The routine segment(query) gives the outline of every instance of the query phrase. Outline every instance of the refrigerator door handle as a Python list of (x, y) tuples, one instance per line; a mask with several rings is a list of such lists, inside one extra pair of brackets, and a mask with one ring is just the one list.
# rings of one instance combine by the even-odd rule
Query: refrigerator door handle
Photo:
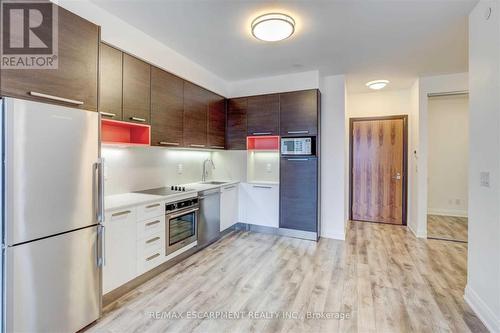
[(97, 266), (102, 268), (105, 264), (105, 226), (103, 225), (99, 225), (98, 227), (98, 231), (97, 236), (98, 234), (97, 249)]
[(97, 192), (98, 190), (97, 197), (98, 202), (97, 205), (98, 209), (97, 214), (97, 222), (99, 223), (103, 223), (104, 221), (104, 209), (105, 211), (104, 204), (104, 161), (101, 157), (96, 164), (98, 176)]

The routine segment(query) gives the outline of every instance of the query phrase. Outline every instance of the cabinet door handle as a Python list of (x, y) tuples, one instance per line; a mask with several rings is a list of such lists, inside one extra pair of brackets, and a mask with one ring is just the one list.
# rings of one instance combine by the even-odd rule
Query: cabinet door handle
[(255, 135), (270, 135), (273, 133), (269, 132), (255, 132), (251, 134)]
[(130, 120), (141, 122), (146, 122), (146, 119), (137, 117), (130, 117)]
[(155, 225), (161, 222), (159, 221), (161, 220), (154, 220), (156, 221), (149, 222), (144, 225), (148, 227), (154, 225)]
[(149, 261), (154, 259), (158, 257), (159, 256), (161, 255), (158, 253), (155, 254), (147, 258), (146, 257), (146, 261)]
[(146, 206), (147, 209), (157, 207), (161, 205), (160, 203), (155, 203), (157, 204), (153, 204)]
[(307, 130), (302, 130), (300, 131), (289, 131), (286, 133), (291, 134), (307, 134), (310, 132)]
[(157, 144), (164, 145), (166, 145), (179, 146), (180, 144), (176, 142), (167, 142), (161, 141)]
[(46, 94), (33, 91), (31, 91), (28, 93), (32, 96), (39, 97), (52, 100), (59, 101), (71, 104), (79, 105), (83, 105), (85, 103), (82, 101), (70, 99), (65, 98), (57, 96)]
[(307, 161), (310, 159), (304, 158), (289, 158), (286, 160), (291, 161)]
[(211, 148), (218, 149), (225, 149), (225, 147), (221, 146), (211, 146)]
[(115, 113), (101, 112), (99, 113), (103, 116), (110, 117), (112, 118), (116, 116), (116, 115)]
[(273, 188), (270, 186), (255, 185), (253, 185), (254, 188), (269, 189)]
[(226, 190), (227, 190), (235, 188), (237, 186), (229, 186), (227, 187), (223, 188)]
[(161, 238), (159, 237), (155, 237), (153, 238), (148, 240), (144, 243), (149, 244), (159, 240)]
[(202, 148), (206, 147), (204, 146), (206, 145), (196, 144), (190, 144), (191, 147)]
[(124, 211), (112, 214), (112, 217), (115, 217), (129, 214), (132, 212), (129, 210), (126, 211)]

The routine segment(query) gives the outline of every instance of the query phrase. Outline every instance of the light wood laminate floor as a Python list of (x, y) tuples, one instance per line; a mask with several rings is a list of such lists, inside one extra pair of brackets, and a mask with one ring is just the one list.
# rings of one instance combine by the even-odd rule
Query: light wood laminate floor
[(447, 240), (453, 240), (458, 241), (467, 242), (468, 238), (468, 219), (465, 217), (441, 216), (439, 215), (428, 215), (427, 224), (427, 234), (429, 238), (435, 238)]
[[(467, 244), (459, 243), (416, 239), (405, 227), (372, 223), (350, 222), (346, 242), (324, 239), (317, 243), (303, 240), (250, 232), (233, 232), (218, 242), (171, 268), (120, 299), (108, 307), (104, 316), (89, 332), (396, 332), (486, 332), (485, 327), (464, 303), (463, 294), (466, 281), (466, 266)], [(207, 311), (226, 311), (246, 313), (246, 318), (237, 320), (223, 319), (175, 319), (151, 318), (150, 312), (159, 312), (159, 317), (174, 313), (186, 315), (188, 311), (200, 313)], [(250, 311), (290, 311), (288, 319), (249, 319)], [(350, 315), (348, 319), (303, 319), (299, 317), (308, 312), (329, 313), (343, 312)]]

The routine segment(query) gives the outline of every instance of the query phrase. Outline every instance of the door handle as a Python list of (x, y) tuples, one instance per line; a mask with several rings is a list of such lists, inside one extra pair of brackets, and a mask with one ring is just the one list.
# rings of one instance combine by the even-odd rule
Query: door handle
[(254, 188), (269, 189), (273, 188), (270, 186), (255, 185), (253, 185)]
[(97, 172), (97, 193), (95, 197), (97, 201), (95, 204), (96, 208), (96, 219), (98, 223), (104, 222), (104, 178), (103, 163), (103, 159), (99, 158), (97, 162), (94, 165), (94, 172)]
[(126, 211), (124, 211), (112, 214), (112, 217), (115, 217), (129, 214), (132, 212), (129, 210)]
[(291, 161), (307, 161), (310, 159), (304, 158), (289, 158), (286, 160)]
[(273, 133), (269, 132), (253, 132), (252, 134), (257, 136), (260, 135), (270, 135)]
[(196, 144), (190, 144), (191, 147), (200, 148), (204, 148), (205, 146), (206, 145)]
[(57, 96), (41, 93), (33, 91), (31, 91), (28, 93), (32, 96), (39, 97), (52, 100), (63, 102), (71, 104), (79, 105), (83, 105), (84, 103), (83, 101), (75, 100)]
[(307, 130), (302, 130), (298, 131), (287, 131), (288, 134), (307, 134), (310, 132)]
[(152, 243), (158, 240), (160, 240), (160, 237), (155, 237), (153, 238), (148, 240), (144, 243), (148, 244)]
[(102, 268), (105, 264), (105, 226), (103, 225), (98, 225), (97, 233), (98, 237), (98, 241), (96, 245), (97, 247), (97, 266)]
[(225, 147), (221, 146), (211, 146), (211, 148), (218, 149), (225, 149)]
[(156, 207), (160, 206), (160, 203), (155, 203), (157, 204), (153, 204), (146, 206), (147, 209)]
[(159, 222), (160, 224), (160, 220), (156, 220), (151, 222), (146, 223), (146, 227), (147, 227), (158, 224)]
[(130, 117), (130, 120), (141, 122), (146, 122), (146, 119), (137, 117)]
[(99, 113), (103, 116), (111, 117), (112, 118), (116, 116), (116, 115), (115, 113), (101, 112)]
[(160, 140), (159, 145), (168, 145), (175, 146), (179, 146), (180, 144), (176, 142), (169, 142), (161, 141)]

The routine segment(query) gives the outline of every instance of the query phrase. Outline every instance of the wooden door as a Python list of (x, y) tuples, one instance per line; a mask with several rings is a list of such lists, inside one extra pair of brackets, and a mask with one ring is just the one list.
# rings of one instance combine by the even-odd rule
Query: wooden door
[(279, 116), (280, 98), (279, 94), (272, 94), (268, 95), (261, 95), (248, 97), (247, 129), (247, 135), (279, 135)]
[(131, 122), (150, 123), (150, 65), (145, 62), (127, 54), (124, 54), (123, 59), (123, 120)]
[(183, 145), (183, 117), (184, 103), (183, 98), (184, 84), (184, 80), (160, 69), (155, 67), (151, 67), (151, 145), (160, 146), (174, 147)]
[(407, 132), (406, 125), (407, 117), (399, 117), (356, 119), (351, 119), (351, 218), (355, 220), (406, 225), (406, 150)]
[(247, 98), (245, 97), (240, 98), (230, 99), (228, 102), (227, 125), (227, 148), (231, 150), (246, 150), (247, 120)]
[[(99, 33), (98, 26), (58, 6), (58, 69), (1, 69), (1, 95), (16, 97), (78, 108), (91, 111), (97, 111), (97, 97)], [(58, 97), (75, 101), (75, 103), (60, 101), (52, 97)], [(41, 97), (35, 93), (51, 96)]]
[(317, 218), (318, 198), (317, 194), (318, 188), (318, 162), (317, 157), (282, 157), (280, 163), (280, 228), (292, 229), (311, 232), (317, 232)]
[(319, 96), (318, 90), (306, 90), (304, 91), (300, 91), (284, 93), (280, 94), (280, 132), (281, 136), (312, 136), (317, 135), (318, 131)]
[(203, 148), (207, 146), (207, 120), (209, 96), (208, 91), (192, 83), (185, 81), (184, 84), (184, 144), (186, 147)]
[(99, 65), (100, 69), (99, 100), (99, 110), (103, 117), (118, 120), (122, 120), (122, 86), (123, 54), (120, 50), (116, 49), (101, 42), (100, 47), (100, 61)]
[(210, 148), (217, 149), (225, 149), (225, 130), (226, 120), (225, 103), (225, 99), (221, 96), (217, 95), (213, 93), (210, 93), (210, 100), (208, 110), (208, 144)]

